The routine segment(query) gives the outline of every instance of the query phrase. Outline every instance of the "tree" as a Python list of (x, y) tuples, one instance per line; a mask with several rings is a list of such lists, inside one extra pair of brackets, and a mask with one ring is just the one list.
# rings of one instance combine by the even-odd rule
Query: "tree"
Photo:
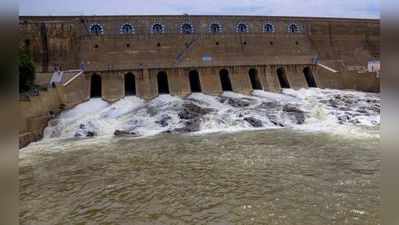
[(35, 67), (32, 61), (32, 59), (28, 51), (24, 50), (20, 50), (18, 56), (19, 77), (19, 92), (21, 93), (30, 91), (34, 85), (35, 77)]

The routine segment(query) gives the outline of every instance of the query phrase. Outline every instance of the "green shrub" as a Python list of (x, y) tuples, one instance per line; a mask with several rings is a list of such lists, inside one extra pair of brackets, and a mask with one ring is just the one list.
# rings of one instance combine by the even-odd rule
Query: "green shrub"
[(28, 51), (20, 50), (19, 53), (18, 58), (19, 78), (19, 92), (21, 93), (30, 91), (33, 88), (35, 79), (35, 67), (32, 61), (32, 59)]

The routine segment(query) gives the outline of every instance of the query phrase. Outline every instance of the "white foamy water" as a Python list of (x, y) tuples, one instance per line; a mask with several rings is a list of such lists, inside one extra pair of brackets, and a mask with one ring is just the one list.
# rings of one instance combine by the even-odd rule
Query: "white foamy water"
[(60, 114), (57, 118), (49, 122), (49, 126), (45, 130), (43, 139), (97, 136), (111, 136), (117, 129), (125, 135), (146, 136), (158, 134), (164, 132), (188, 133), (231, 132), (241, 130), (283, 128), (282, 127), (314, 132), (328, 132), (340, 135), (355, 136), (360, 136), (378, 135), (378, 129), (380, 122), (380, 99), (379, 94), (312, 88), (298, 90), (286, 89), (279, 93), (274, 93), (262, 91), (253, 91), (251, 96), (230, 92), (226, 92), (221, 96), (210, 96), (199, 93), (195, 93), (187, 97), (178, 97), (167, 95), (162, 95), (150, 101), (145, 101), (136, 97), (126, 97), (117, 102), (111, 104), (99, 99), (92, 99)]

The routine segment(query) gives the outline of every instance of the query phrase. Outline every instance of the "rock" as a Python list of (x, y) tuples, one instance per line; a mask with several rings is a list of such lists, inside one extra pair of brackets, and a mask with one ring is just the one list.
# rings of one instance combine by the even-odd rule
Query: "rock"
[(180, 128), (176, 128), (175, 130), (172, 130), (177, 133), (184, 133), (195, 132), (200, 130), (200, 126), (201, 120), (199, 119), (195, 119), (193, 120), (189, 120), (185, 122), (184, 127)]
[(93, 131), (90, 131), (81, 130), (77, 131), (74, 135), (74, 137), (93, 137), (97, 135), (97, 133)]
[(288, 105), (284, 105), (283, 110), (283, 112), (285, 112), (289, 115), (294, 117), (296, 121), (297, 124), (303, 124), (305, 121), (305, 112), (297, 107), (297, 106), (290, 104), (286, 104)]
[(361, 107), (363, 108), (360, 108), (356, 110), (358, 113), (367, 114), (368, 112), (365, 108)]
[(338, 109), (341, 111), (349, 111), (352, 109), (345, 107), (339, 107)]
[(270, 120), (271, 122), (272, 123), (277, 126), (281, 127), (285, 127), (283, 126), (285, 125), (279, 122), (274, 120)]
[(300, 113), (304, 113), (303, 110), (299, 109), (298, 106), (290, 104), (287, 104), (283, 106), (283, 111), (286, 112), (291, 112)]
[(159, 113), (159, 111), (156, 107), (148, 106), (147, 108), (147, 112), (150, 116), (154, 116)]
[(178, 115), (180, 119), (184, 119), (187, 120), (197, 118), (204, 115), (209, 113), (213, 111), (212, 109), (204, 108), (203, 108), (192, 103), (185, 103), (183, 106), (183, 111), (179, 112)]
[(139, 136), (138, 134), (132, 131), (120, 130), (115, 130), (114, 132), (114, 136)]
[(54, 113), (54, 112), (50, 110), (48, 113), (49, 117), (51, 118), (55, 118), (56, 117), (56, 113)]
[(356, 119), (352, 119), (350, 122), (357, 125), (362, 123), (361, 122), (359, 119), (355, 118)]
[(50, 124), (48, 125), (52, 127), (55, 126), (59, 123), (59, 120), (57, 119), (53, 119), (51, 120), (50, 120), (48, 124)]
[(329, 102), (328, 102), (331, 107), (338, 108), (339, 106), (339, 105), (338, 101), (334, 99), (330, 99)]
[(79, 129), (85, 129), (86, 128), (85, 124), (80, 124), (79, 127)]
[(345, 115), (338, 116), (337, 118), (339, 123), (342, 124), (350, 120), (350, 116), (345, 114)]
[(87, 131), (86, 136), (87, 137), (93, 137), (97, 135), (96, 132), (92, 131)]
[(269, 109), (280, 109), (281, 107), (281, 105), (277, 102), (265, 102), (261, 103), (258, 107), (260, 108)]
[(369, 109), (374, 112), (379, 113), (380, 113), (381, 109), (380, 110), (380, 105), (372, 105), (372, 107), (371, 105)]
[(163, 115), (161, 120), (155, 122), (155, 123), (160, 124), (161, 127), (165, 127), (169, 125), (167, 121), (171, 119), (171, 117), (167, 115)]
[(187, 121), (184, 121), (184, 127), (175, 129), (171, 132), (180, 133), (185, 133), (199, 131), (200, 127), (201, 120), (200, 118), (205, 115), (213, 111), (213, 109), (205, 108), (199, 106), (193, 103), (187, 103), (183, 104), (183, 108), (184, 107), (182, 111), (178, 113), (179, 118)]
[(254, 127), (262, 127), (263, 125), (262, 121), (258, 119), (251, 117), (245, 117), (244, 120), (246, 121)]
[(235, 98), (231, 98), (222, 96), (218, 98), (221, 103), (226, 103), (234, 107), (246, 107), (250, 105), (251, 103), (251, 99), (247, 99), (243, 98), (241, 99)]

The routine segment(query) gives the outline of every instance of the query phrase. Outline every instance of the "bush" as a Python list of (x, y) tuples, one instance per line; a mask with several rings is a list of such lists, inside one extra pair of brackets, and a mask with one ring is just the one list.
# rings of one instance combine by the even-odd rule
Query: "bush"
[(18, 57), (19, 77), (19, 92), (21, 93), (30, 91), (33, 88), (35, 79), (35, 68), (30, 55), (28, 51), (20, 50)]

